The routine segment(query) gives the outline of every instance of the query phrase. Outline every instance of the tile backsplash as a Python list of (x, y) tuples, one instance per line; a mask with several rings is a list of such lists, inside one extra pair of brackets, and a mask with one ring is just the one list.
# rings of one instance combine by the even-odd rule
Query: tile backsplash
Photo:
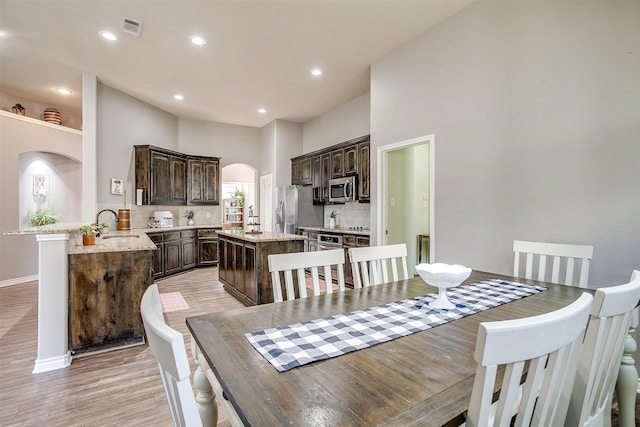
[[(221, 217), (221, 206), (168, 206), (146, 205), (141, 206), (136, 205), (126, 207), (131, 210), (131, 221), (133, 229), (140, 228), (148, 228), (149, 217), (154, 216), (154, 211), (170, 211), (173, 215), (173, 224), (177, 226), (180, 225), (187, 225), (186, 211), (191, 210), (195, 211), (194, 220), (196, 225), (216, 226), (220, 226), (222, 222)], [(112, 214), (105, 212), (100, 217), (100, 222), (104, 221), (110, 223), (113, 229), (115, 229), (115, 222)], [(99, 204), (97, 208), (98, 212), (103, 209), (112, 209), (117, 212), (119, 208), (122, 209), (122, 205), (108, 204)]]
[(370, 204), (366, 203), (353, 202), (349, 202), (344, 204), (328, 205), (324, 205), (324, 226), (329, 227), (329, 220), (331, 212), (335, 211), (337, 215), (336, 221), (336, 225), (342, 228), (355, 227), (362, 227), (365, 229), (370, 229)]

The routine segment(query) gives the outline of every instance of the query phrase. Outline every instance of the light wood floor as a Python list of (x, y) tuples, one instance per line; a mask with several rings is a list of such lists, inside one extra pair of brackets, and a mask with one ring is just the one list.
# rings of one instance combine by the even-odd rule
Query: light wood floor
[[(37, 281), (23, 284), (0, 288), (0, 426), (172, 426), (171, 419), (156, 363), (147, 345), (143, 345), (76, 358), (68, 369), (32, 375), (37, 345)], [(224, 291), (217, 279), (217, 268), (203, 268), (157, 282), (160, 293), (180, 291), (191, 309), (164, 314), (168, 324), (184, 334), (187, 347), (189, 342), (185, 318), (194, 315), (244, 306)], [(223, 407), (219, 404), (219, 426), (229, 426)], [(614, 401), (613, 427), (618, 425)], [(192, 373), (195, 369), (195, 364), (188, 350)], [(636, 416), (640, 413), (638, 401)]]
[[(171, 418), (156, 363), (147, 344), (81, 357), (74, 360), (69, 368), (40, 374), (32, 374), (37, 351), (37, 281), (0, 288), (0, 426), (172, 426)], [(160, 293), (180, 291), (191, 309), (164, 314), (168, 324), (185, 335), (185, 343), (189, 346), (188, 331), (185, 322), (185, 317), (214, 311), (243, 307), (241, 303), (224, 291), (217, 279), (217, 268), (202, 268), (157, 282)], [(219, 425), (228, 426), (224, 409), (219, 405)], [(196, 366), (188, 349), (192, 373)]]

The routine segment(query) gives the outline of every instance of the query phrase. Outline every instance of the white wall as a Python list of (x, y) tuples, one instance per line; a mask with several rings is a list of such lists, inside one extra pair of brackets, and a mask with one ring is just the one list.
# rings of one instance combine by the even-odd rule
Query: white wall
[(122, 207), (123, 196), (110, 195), (110, 178), (124, 179), (124, 187), (128, 196), (127, 204), (134, 202), (135, 188), (135, 164), (133, 146), (148, 144), (178, 151), (178, 118), (164, 111), (131, 96), (103, 84), (99, 83), (98, 88), (97, 108), (98, 112), (97, 123), (97, 203), (101, 205), (117, 203)]
[[(640, 143), (640, 71), (639, 2), (477, 2), (371, 65), (371, 86), (372, 182), (377, 182), (376, 147), (433, 133), (438, 146), (435, 158), (435, 225), (437, 261), (461, 263), (476, 269), (502, 273), (512, 273), (512, 240), (518, 239), (595, 245), (590, 277), (591, 287), (627, 282), (633, 268), (640, 268)], [(372, 194), (372, 224), (376, 219), (376, 194)]]
[(290, 159), (302, 154), (303, 127), (302, 124), (281, 120), (276, 120), (275, 125), (276, 136), (275, 137), (276, 144), (275, 161), (275, 187), (291, 185), (291, 164)]
[(179, 118), (179, 131), (177, 151), (188, 154), (220, 157), (221, 167), (236, 163), (246, 164), (256, 169), (261, 167), (261, 154), (260, 129), (251, 127), (226, 124), (199, 120)]
[(366, 93), (316, 118), (304, 123), (303, 128), (303, 135), (302, 154), (304, 154), (314, 151), (358, 137), (370, 134), (370, 94)]
[(0, 277), (1, 281), (37, 275), (38, 271), (37, 258), (38, 247), (34, 236), (3, 236), (3, 232), (19, 229), (21, 224), (20, 211), (19, 181), (20, 175), (20, 155), (24, 153), (39, 152), (52, 153), (67, 157), (76, 162), (80, 162), (82, 158), (82, 136), (79, 131), (49, 124), (41, 121), (19, 117), (14, 114), (2, 112), (0, 116), (0, 201), (0, 270)]

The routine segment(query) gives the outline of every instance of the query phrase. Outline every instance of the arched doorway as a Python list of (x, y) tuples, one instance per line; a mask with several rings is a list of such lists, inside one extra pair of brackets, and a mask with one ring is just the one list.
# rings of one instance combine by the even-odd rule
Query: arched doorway
[(223, 211), (222, 214), (222, 224), (223, 228), (245, 228), (247, 221), (247, 217), (250, 208), (257, 215), (259, 208), (256, 195), (257, 181), (257, 170), (249, 165), (237, 163), (229, 165), (223, 167), (221, 173), (222, 184), (221, 203)]

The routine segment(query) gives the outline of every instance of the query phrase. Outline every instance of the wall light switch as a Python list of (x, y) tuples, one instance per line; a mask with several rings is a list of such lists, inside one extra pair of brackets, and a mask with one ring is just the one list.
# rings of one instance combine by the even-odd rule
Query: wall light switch
[(211, 213), (210, 212), (206, 212), (206, 218), (210, 218), (211, 217)]
[(391, 197), (393, 198), (390, 198), (390, 205), (391, 207), (395, 207), (395, 198)]

